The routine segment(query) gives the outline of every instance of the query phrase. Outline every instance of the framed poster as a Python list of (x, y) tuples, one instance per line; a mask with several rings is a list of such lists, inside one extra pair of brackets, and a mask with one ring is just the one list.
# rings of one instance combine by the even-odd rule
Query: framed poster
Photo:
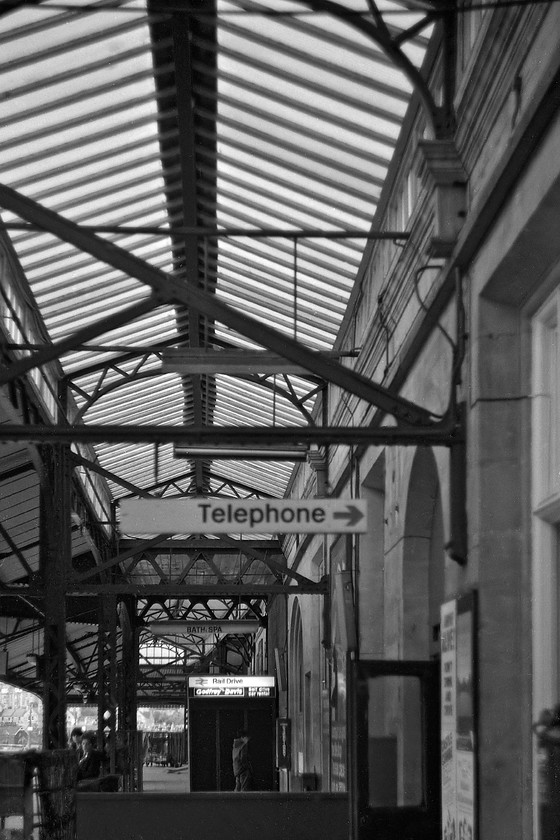
[(441, 648), (441, 760), (442, 782), (442, 840), (477, 840), (476, 759), (477, 755), (476, 732), (476, 594), (473, 592), (442, 605), (440, 630)]
[(351, 583), (348, 590), (350, 572), (348, 570), (351, 547), (351, 539), (346, 535), (336, 539), (331, 549), (330, 558), (331, 583), (330, 602), (331, 606), (330, 625), (330, 733), (331, 744), (330, 789), (334, 792), (345, 792), (348, 788), (347, 730), (348, 702), (347, 692), (348, 658), (349, 631), (353, 618)]

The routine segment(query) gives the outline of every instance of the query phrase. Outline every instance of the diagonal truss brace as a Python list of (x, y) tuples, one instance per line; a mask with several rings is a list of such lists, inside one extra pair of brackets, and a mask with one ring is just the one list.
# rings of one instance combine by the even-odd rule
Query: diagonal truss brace
[[(287, 359), (301, 365), (311, 372), (344, 389), (395, 417), (398, 423), (414, 426), (428, 427), (433, 424), (433, 416), (429, 411), (389, 391), (356, 372), (345, 367), (338, 362), (308, 348), (281, 332), (233, 308), (191, 282), (186, 284), (163, 271), (152, 266), (113, 243), (106, 241), (5, 185), (0, 183), (0, 204), (10, 211), (122, 272), (137, 279), (152, 289), (151, 302), (153, 309), (160, 305), (179, 304), (196, 309)], [(9, 382), (33, 368), (51, 361), (61, 354), (60, 344), (48, 349), (40, 351), (0, 369), (0, 385)], [(107, 320), (91, 326), (90, 332), (100, 334), (107, 331)], [(72, 338), (64, 342), (64, 349), (71, 349)], [(139, 308), (147, 305), (143, 300)]]
[[(101, 572), (117, 566), (124, 561), (133, 557), (155, 546), (163, 547), (167, 541), (171, 547), (174, 541), (167, 535), (160, 534), (149, 540), (141, 541), (126, 551), (116, 555), (105, 562), (79, 574), (75, 574), (70, 577), (70, 585), (81, 583), (94, 578)], [(259, 560), (273, 571), (304, 585), (313, 585), (315, 582), (282, 564), (266, 556), (264, 552), (249, 548), (242, 547), (232, 538), (223, 537), (221, 541), (243, 550), (254, 559)], [(227, 580), (219, 582), (227, 586)], [(108, 589), (111, 590), (111, 584)]]

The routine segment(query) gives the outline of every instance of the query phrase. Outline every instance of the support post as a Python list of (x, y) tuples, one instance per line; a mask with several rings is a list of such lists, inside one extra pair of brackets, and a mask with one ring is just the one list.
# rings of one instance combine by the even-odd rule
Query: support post
[(71, 540), (70, 497), (71, 479), (69, 449), (67, 444), (41, 446), (42, 470), (40, 489), (40, 550), (39, 567), (44, 593), (44, 606), (45, 616), (43, 656), (39, 660), (43, 666), (43, 747), (49, 750), (66, 747), (66, 583), (71, 564)]
[(105, 593), (99, 596), (98, 679), (98, 749), (104, 749), (109, 759), (109, 773), (115, 773), (116, 737), (117, 681), (116, 646), (117, 639), (116, 622), (116, 595)]
[(118, 709), (119, 713), (118, 728), (122, 759), (123, 789), (129, 791), (136, 791), (140, 789), (138, 745), (137, 730), (137, 694), (138, 672), (138, 632), (135, 619), (136, 613), (136, 599), (130, 596), (125, 596), (120, 602), (118, 611), (121, 636), (121, 658), (119, 670), (119, 702)]

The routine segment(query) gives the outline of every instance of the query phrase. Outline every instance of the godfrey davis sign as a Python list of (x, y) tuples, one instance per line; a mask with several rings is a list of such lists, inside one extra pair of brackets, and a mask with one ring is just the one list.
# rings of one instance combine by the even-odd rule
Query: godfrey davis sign
[(366, 502), (361, 500), (327, 499), (293, 500), (262, 500), (250, 499), (225, 501), (221, 499), (123, 499), (120, 503), (120, 529), (123, 534), (137, 535), (199, 533), (330, 533), (367, 532)]
[(267, 698), (275, 696), (275, 678), (271, 676), (249, 676), (245, 675), (236, 676), (200, 675), (188, 676), (188, 698), (211, 698), (234, 697), (257, 698)]

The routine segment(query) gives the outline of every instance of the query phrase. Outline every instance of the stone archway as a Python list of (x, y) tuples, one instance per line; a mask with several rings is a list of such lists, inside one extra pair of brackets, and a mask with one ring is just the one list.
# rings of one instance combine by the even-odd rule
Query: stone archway
[(301, 770), (301, 765), (303, 761), (304, 747), (304, 702), (303, 647), (303, 635), (301, 609), (298, 599), (295, 599), (292, 609), (290, 625), (289, 648), (289, 715), (292, 721), (292, 751), (291, 786), (293, 786), (295, 778)]
[(404, 659), (428, 659), (438, 654), (438, 642), (439, 609), (444, 595), (444, 569), (445, 557), (443, 519), (439, 480), (435, 458), (431, 448), (424, 447), (416, 449), (409, 479), (404, 528), (402, 593), (403, 603), (402, 651)]

